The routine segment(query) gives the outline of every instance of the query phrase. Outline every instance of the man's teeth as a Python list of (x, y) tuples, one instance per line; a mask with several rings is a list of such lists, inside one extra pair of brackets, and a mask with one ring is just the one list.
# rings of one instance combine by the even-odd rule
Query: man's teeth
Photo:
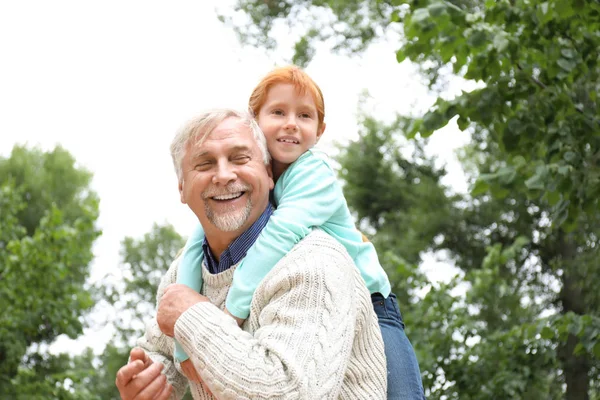
[(279, 139), (278, 141), (288, 143), (300, 144), (299, 143), (297, 140), (285, 139)]
[(238, 193), (225, 194), (227, 195), (214, 196), (213, 199), (218, 200), (228, 200), (240, 197), (243, 193), (244, 192), (236, 192)]

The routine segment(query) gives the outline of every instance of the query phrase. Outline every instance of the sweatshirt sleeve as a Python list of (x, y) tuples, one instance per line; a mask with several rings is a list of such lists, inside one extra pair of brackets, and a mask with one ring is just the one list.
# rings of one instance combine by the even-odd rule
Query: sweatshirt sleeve
[[(171, 399), (181, 399), (184, 395), (188, 385), (188, 381), (186, 377), (177, 370), (174, 358), (173, 360), (174, 341), (170, 338), (163, 334), (158, 325), (155, 314), (150, 322), (147, 324), (144, 336), (137, 340), (137, 346), (143, 349), (154, 362), (161, 362), (164, 366), (163, 373), (174, 390)], [(172, 264), (168, 271), (162, 279), (157, 292), (157, 305), (161, 298), (165, 289), (170, 283), (175, 283), (177, 272), (178, 260), (175, 260)]]
[[(201, 224), (198, 224), (192, 235), (188, 239), (184, 248), (177, 274), (177, 283), (184, 284), (199, 293), (202, 286), (202, 279), (203, 243), (205, 236), (204, 231)], [(188, 359), (188, 355), (185, 353), (180, 344), (176, 341), (174, 356), (180, 363)]]
[(177, 277), (177, 283), (183, 283), (197, 292), (200, 292), (202, 280), (201, 266), (203, 259), (203, 250), (202, 246), (205, 235), (201, 224), (198, 224), (192, 235), (188, 239), (184, 248), (183, 255), (179, 267)]
[(326, 162), (309, 151), (299, 158), (280, 178), (275, 189), (277, 208), (273, 213), (265, 227), (235, 272), (232, 286), (227, 298), (226, 305), (228, 311), (242, 320), (248, 317), (253, 293), (257, 286), (272, 268), (301, 240), (310, 233), (313, 227), (319, 227), (332, 218), (335, 213), (346, 204), (341, 187), (337, 181), (335, 173)]
[(250, 333), (239, 328), (233, 319), (208, 302), (196, 304), (181, 315), (175, 326), (175, 336), (185, 349), (202, 379), (217, 398), (230, 399), (274, 399), (285, 398), (338, 399), (350, 357), (357, 323), (357, 312), (352, 259), (327, 252), (319, 252), (318, 257), (312, 248), (305, 251), (294, 251), (278, 264), (256, 291), (253, 306), (255, 311), (246, 322), (254, 333)]

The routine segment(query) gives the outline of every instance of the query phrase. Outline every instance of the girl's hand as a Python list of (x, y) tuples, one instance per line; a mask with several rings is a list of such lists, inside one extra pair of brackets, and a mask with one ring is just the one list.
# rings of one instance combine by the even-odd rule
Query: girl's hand
[(227, 309), (226, 307), (224, 310), (224, 312), (225, 314), (232, 317), (235, 320), (239, 327), (241, 327), (245, 320), (246, 319), (241, 319), (236, 317), (230, 313)]

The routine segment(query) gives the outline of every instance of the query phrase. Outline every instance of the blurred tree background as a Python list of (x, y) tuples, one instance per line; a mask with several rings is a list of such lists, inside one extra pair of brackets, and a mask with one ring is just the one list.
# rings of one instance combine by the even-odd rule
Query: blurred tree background
[[(439, 99), (421, 116), (401, 115), (389, 125), (367, 115), (361, 116), (360, 138), (342, 149), (339, 159), (347, 199), (362, 226), (375, 231), (373, 238), (393, 279), (407, 324), (407, 331), (417, 351), (428, 399), (598, 399), (600, 395), (600, 299), (598, 295), (600, 228), (600, 109), (597, 98), (600, 87), (600, 5), (599, 1), (540, 0), (287, 1), (239, 0), (234, 12), (221, 17), (236, 30), (241, 41), (270, 50), (278, 48), (278, 35), (286, 29), (301, 33), (293, 48), (293, 62), (306, 66), (321, 47), (349, 55), (359, 55), (379, 40), (397, 40), (396, 60), (416, 63), (429, 88)], [(456, 194), (440, 183), (444, 174), (422, 150), (430, 135), (451, 122), (470, 134), (471, 140), (460, 156), (472, 188), (469, 194)], [(432, 251), (452, 262), (461, 271), (450, 283), (432, 283), (418, 270), (423, 254)], [(477, 88), (451, 97), (445, 89), (449, 81), (458, 78), (477, 82)], [(414, 150), (411, 157), (406, 157), (407, 139)]]
[[(238, 0), (235, 9), (221, 16), (243, 43), (270, 51), (281, 50), (278, 36), (287, 29), (298, 35), (290, 61), (305, 67), (323, 47), (354, 58), (380, 40), (395, 41), (397, 62), (412, 62), (437, 99), (423, 115), (399, 115), (391, 122), (360, 112), (358, 139), (340, 148), (338, 160), (347, 199), (362, 229), (371, 236), (390, 275), (418, 359), (428, 399), (543, 399), (600, 400), (600, 153), (600, 110), (597, 97), (600, 87), (600, 2), (577, 0), (422, 0), (404, 1)], [(91, 173), (79, 167), (71, 155), (59, 147), (49, 152), (18, 146), (0, 162), (0, 399), (118, 399), (114, 378), (143, 327), (143, 319), (153, 312), (157, 282), (184, 241), (171, 225), (156, 225), (144, 237), (123, 239), (119, 280), (108, 277), (92, 286), (87, 283), (93, 243), (97, 235), (98, 197), (90, 188)], [(470, 184), (470, 193), (458, 193), (443, 183), (446, 173), (425, 150), (430, 136), (449, 123), (470, 134), (471, 142), (460, 151), (460, 159)], [(86, 324), (115, 324), (114, 336), (102, 354), (49, 354), (46, 347), (58, 336), (80, 337)], [(425, 274), (420, 266), (428, 253), (456, 267), (457, 274), (447, 282), (434, 279), (436, 271)], [(447, 87), (455, 78), (475, 82), (477, 88), (450, 96)], [(103, 321), (90, 317), (91, 310), (112, 310)]]
[[(418, 353), (428, 399), (597, 399), (600, 395), (600, 304), (597, 287), (599, 280), (600, 108), (597, 101), (600, 67), (600, 3), (596, 1), (548, 0), (354, 1), (284, 1), (238, 0), (235, 14), (247, 16), (242, 23), (225, 14), (222, 19), (233, 27), (243, 42), (273, 50), (278, 46), (277, 33), (287, 28), (302, 32), (293, 49), (293, 62), (306, 66), (320, 46), (349, 55), (359, 54), (378, 40), (396, 38), (398, 63), (408, 59), (419, 66), (421, 74), (438, 100), (422, 116), (400, 116), (391, 126), (366, 115), (362, 117), (360, 138), (343, 149), (339, 159), (347, 198), (361, 224), (374, 230), (373, 240), (384, 257), (407, 322), (407, 331)], [(455, 194), (440, 183), (443, 175), (420, 149), (435, 131), (453, 121), (472, 138), (460, 157), (473, 189), (466, 195)], [(450, 283), (432, 284), (417, 268), (423, 254), (431, 250), (453, 262), (460, 272)], [(450, 97), (445, 90), (446, 84), (457, 77), (477, 82), (479, 88)], [(407, 137), (416, 149), (411, 157), (403, 157)]]

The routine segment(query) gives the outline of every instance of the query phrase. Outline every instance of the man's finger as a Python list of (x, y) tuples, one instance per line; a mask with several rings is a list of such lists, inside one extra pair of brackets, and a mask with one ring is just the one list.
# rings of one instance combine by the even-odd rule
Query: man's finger
[(166, 286), (164, 290), (163, 295), (164, 297), (164, 294), (171, 290), (172, 288), (175, 284), (170, 284)]
[(117, 373), (115, 382), (118, 387), (123, 387), (129, 383), (133, 378), (137, 374), (143, 371), (145, 367), (143, 362), (140, 360), (135, 360), (120, 368)]
[(163, 387), (162, 391), (152, 400), (168, 400), (171, 395), (173, 391), (173, 386), (167, 382), (167, 384)]
[(132, 361), (136, 360), (140, 360), (145, 363), (149, 357), (146, 354), (144, 350), (138, 347), (134, 347), (130, 352), (130, 360)]
[(155, 399), (160, 395), (167, 384), (166, 376), (160, 373), (160, 369), (158, 375), (156, 375), (149, 381), (140, 388), (143, 390), (140, 390), (135, 399)]
[(133, 348), (130, 352), (130, 362), (132, 362), (136, 360), (141, 360), (147, 368), (152, 362), (151, 358), (147, 355), (143, 349), (139, 348), (135, 347), (137, 348)]
[[(132, 381), (128, 385), (128, 389), (126, 389), (132, 393), (137, 393), (137, 396), (140, 396), (143, 391), (156, 379), (161, 376), (161, 372), (164, 367), (162, 363), (153, 363), (142, 371), (138, 373)], [(158, 391), (151, 396), (141, 398), (153, 398)]]

